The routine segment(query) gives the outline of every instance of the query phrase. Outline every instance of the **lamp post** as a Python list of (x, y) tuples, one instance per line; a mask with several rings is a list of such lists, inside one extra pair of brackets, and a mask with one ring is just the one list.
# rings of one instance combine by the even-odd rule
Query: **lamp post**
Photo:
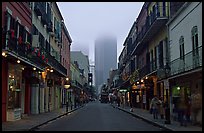
[(65, 82), (64, 87), (66, 90), (66, 112), (68, 112), (68, 104), (67, 91), (70, 87), (71, 86), (69, 80), (70, 82), (69, 78), (66, 78)]
[(166, 79), (164, 83), (164, 84), (166, 88), (166, 101), (165, 116), (165, 120), (166, 118), (165, 123), (166, 124), (171, 124), (170, 115), (170, 114), (169, 99), (168, 101), (169, 97), (169, 83), (167, 77), (168, 77), (170, 72), (170, 68), (168, 64), (167, 63), (164, 69), (165, 69), (165, 75)]

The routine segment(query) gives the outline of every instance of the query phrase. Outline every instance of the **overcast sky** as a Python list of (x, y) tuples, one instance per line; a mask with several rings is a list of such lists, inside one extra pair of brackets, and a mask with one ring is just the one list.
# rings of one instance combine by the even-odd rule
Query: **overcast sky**
[(96, 38), (102, 34), (106, 33), (113, 34), (117, 39), (117, 61), (118, 63), (118, 58), (122, 50), (124, 42), (128, 34), (131, 27), (138, 16), (144, 2), (57, 2), (61, 13), (64, 19), (65, 24), (73, 41), (71, 47), (71, 51), (81, 51), (85, 54), (89, 54), (89, 59), (94, 60), (94, 42)]

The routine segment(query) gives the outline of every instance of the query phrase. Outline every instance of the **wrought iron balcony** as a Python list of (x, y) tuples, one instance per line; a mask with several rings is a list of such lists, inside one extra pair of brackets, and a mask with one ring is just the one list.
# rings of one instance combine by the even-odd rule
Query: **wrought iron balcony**
[(193, 50), (190, 52), (186, 54), (185, 54), (183, 58), (178, 58), (170, 62), (170, 66), (171, 70), (170, 74), (173, 75), (174, 75), (185, 72), (191, 70), (201, 67), (202, 67), (202, 44), (201, 46), (194, 50)]
[[(140, 32), (138, 34), (136, 39), (133, 43), (132, 49), (135, 49), (131, 52), (132, 54), (134, 53), (141, 50), (141, 48), (145, 48), (143, 47), (142, 46), (151, 39), (154, 38), (155, 34), (159, 31), (160, 31), (161, 28), (164, 27), (167, 22), (169, 18), (168, 12), (166, 11), (168, 11), (168, 7), (166, 5), (164, 9), (163, 6), (160, 6), (159, 8), (158, 6), (157, 12), (154, 12), (150, 14), (150, 15), (146, 17), (146, 21), (144, 26), (142, 26), (142, 28)], [(162, 12), (159, 11), (163, 10), (162, 11)]]
[(67, 69), (58, 62), (54, 57), (50, 55), (51, 54), (45, 51), (47, 50), (43, 49), (41, 50), (46, 53), (46, 57), (48, 58), (48, 64), (61, 74), (65, 76), (66, 74), (67, 76)]
[(145, 25), (143, 27), (141, 32), (143, 37), (143, 41), (144, 43), (148, 41), (153, 38), (158, 31), (161, 31), (158, 29), (161, 29), (164, 25), (165, 27), (166, 22), (167, 22), (169, 17), (168, 14), (168, 8), (166, 5), (165, 8), (163, 6), (159, 6), (157, 10), (157, 12), (153, 12), (148, 16), (147, 16)]
[(15, 55), (21, 56), (25, 58), (27, 58), (27, 56), (31, 47), (31, 43), (29, 42), (23, 42), (19, 43), (18, 40), (18, 38), (16, 36), (12, 37), (11, 33), (10, 29), (9, 31), (5, 32), (2, 34), (3, 38), (4, 38), (2, 44), (3, 42), (2, 49), (4, 49), (11, 52), (17, 54)]
[(154, 59), (152, 62), (151, 60), (151, 62), (146, 64), (145, 66), (140, 69), (139, 70), (139, 77), (141, 78), (148, 74), (149, 74), (156, 70), (155, 61)]

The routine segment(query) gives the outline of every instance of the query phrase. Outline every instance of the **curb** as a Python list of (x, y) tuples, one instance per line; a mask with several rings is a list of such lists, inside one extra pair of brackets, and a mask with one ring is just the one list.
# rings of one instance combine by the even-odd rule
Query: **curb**
[(112, 105), (114, 109), (115, 108), (116, 108), (130, 114), (135, 117), (139, 118), (149, 123), (155, 125), (153, 126), (157, 126), (164, 129), (168, 131), (175, 131), (172, 129), (167, 127), (156, 122), (153, 122), (153, 121), (143, 117), (139, 115), (137, 115), (131, 112), (116, 106)]
[(59, 118), (66, 115), (79, 109), (85, 106), (81, 106), (81, 107), (76, 108), (65, 113), (57, 116), (58, 117), (53, 118), (42, 123), (29, 129), (26, 130), (29, 131), (36, 131), (34, 130), (39, 129), (39, 127), (46, 124)]

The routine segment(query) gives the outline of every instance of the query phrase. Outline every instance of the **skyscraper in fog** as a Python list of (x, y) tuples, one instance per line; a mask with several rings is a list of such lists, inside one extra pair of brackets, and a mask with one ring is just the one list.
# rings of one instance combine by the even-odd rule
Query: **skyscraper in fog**
[(112, 69), (116, 69), (117, 67), (117, 39), (115, 37), (109, 36), (102, 36), (104, 37), (97, 38), (95, 41), (95, 84), (97, 88), (104, 83), (106, 83), (109, 75), (109, 71)]

